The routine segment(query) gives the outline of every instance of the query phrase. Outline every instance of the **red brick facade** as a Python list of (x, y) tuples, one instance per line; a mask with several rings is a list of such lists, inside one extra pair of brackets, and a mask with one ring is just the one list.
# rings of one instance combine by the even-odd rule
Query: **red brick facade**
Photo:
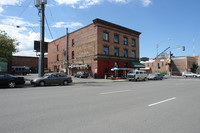
[[(94, 19), (93, 23), (69, 34), (68, 35), (68, 61), (66, 58), (66, 42), (67, 38), (64, 36), (54, 41), (49, 43), (48, 48), (48, 67), (53, 71), (59, 71), (63, 68), (67, 68), (68, 74), (72, 74), (77, 71), (82, 70), (89, 72), (90, 75), (99, 78), (104, 78), (105, 74), (110, 72), (111, 68), (113, 68), (117, 63), (119, 68), (123, 68), (125, 67), (130, 68), (132, 62), (139, 62), (139, 36), (141, 33), (115, 24), (98, 19)], [(118, 43), (114, 42), (116, 34), (118, 38)], [(105, 46), (108, 50), (108, 54), (105, 56)], [(105, 32), (108, 36), (106, 41), (104, 37)], [(124, 38), (126, 38), (127, 43), (128, 44), (124, 45)], [(127, 56), (124, 58), (124, 52), (127, 52)], [(115, 49), (118, 49), (118, 54), (116, 55)], [(134, 41), (136, 45), (132, 46), (132, 44)]]

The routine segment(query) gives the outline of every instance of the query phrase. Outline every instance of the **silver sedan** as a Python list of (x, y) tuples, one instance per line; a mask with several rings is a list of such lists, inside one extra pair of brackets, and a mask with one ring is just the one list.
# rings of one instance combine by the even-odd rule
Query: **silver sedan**
[(32, 80), (31, 79), (31, 84), (35, 86), (37, 85), (41, 86), (48, 85), (57, 85), (55, 84), (62, 85), (69, 85), (67, 84), (72, 83), (72, 78), (64, 74), (60, 73), (48, 73), (46, 74), (42, 77), (36, 78)]

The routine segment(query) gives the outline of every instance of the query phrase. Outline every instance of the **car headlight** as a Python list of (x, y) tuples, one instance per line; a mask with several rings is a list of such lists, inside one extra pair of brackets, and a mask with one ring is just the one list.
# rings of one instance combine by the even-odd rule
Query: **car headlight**
[(37, 80), (38, 79), (34, 79), (33, 82), (36, 82)]

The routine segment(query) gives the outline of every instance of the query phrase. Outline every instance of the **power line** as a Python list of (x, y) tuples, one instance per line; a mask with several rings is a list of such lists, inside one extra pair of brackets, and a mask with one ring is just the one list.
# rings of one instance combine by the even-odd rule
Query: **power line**
[(28, 4), (29, 5), (25, 7), (27, 8), (23, 8), (25, 9), (23, 10), (22, 11), (19, 15), (20, 18), (21, 16), (28, 8), (31, 4), (32, 0), (30, 0)]
[[(52, 39), (53, 40), (54, 40), (53, 36), (49, 26), (48, 22), (46, 18), (46, 16), (44, 16), (46, 22), (50, 35)], [(54, 42), (56, 41), (53, 41), (54, 47), (55, 46), (56, 46), (58, 45)], [(61, 53), (62, 53), (62, 51), (58, 51)]]
[(55, 24), (55, 21), (50, 8), (49, 7), (50, 15), (51, 17)]
[(45, 20), (50, 34), (51, 38), (54, 39), (51, 31), (47, 20), (45, 15)]
[[(50, 29), (48, 22), (46, 18), (46, 16), (44, 16), (46, 22), (50, 35), (52, 39), (53, 40), (54, 40), (51, 30)], [(56, 45), (55, 41), (53, 41), (53, 43), (56, 47)]]
[(8, 7), (12, 7), (23, 8), (21, 7), (30, 8), (35, 8), (35, 7), (30, 5), (28, 6), (15, 5), (0, 5), (3, 6)]

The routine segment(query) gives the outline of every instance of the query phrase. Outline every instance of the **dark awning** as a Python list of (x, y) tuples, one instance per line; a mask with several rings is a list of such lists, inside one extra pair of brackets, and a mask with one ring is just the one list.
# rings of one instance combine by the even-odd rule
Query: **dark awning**
[(131, 65), (132, 68), (145, 68), (145, 65), (141, 63), (137, 62), (132, 62)]

